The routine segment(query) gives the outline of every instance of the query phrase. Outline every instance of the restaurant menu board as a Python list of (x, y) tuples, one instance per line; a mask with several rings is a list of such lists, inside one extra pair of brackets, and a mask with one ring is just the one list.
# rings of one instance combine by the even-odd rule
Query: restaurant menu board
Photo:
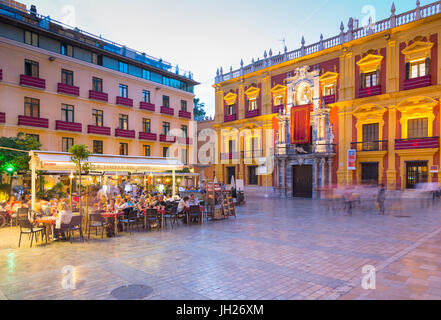
[(244, 191), (244, 181), (240, 179), (239, 179), (237, 180), (236, 181), (236, 190), (239, 191)]
[(207, 186), (207, 192), (213, 192), (213, 188), (215, 192), (220, 192), (221, 190), (221, 184), (219, 183), (208, 183)]

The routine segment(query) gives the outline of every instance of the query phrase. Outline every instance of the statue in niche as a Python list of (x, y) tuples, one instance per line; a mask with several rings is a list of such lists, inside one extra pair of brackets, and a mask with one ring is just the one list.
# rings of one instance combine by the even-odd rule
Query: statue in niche
[(331, 124), (329, 124), (328, 129), (328, 135), (329, 143), (332, 144), (334, 143), (334, 139), (335, 137), (333, 133), (333, 125)]

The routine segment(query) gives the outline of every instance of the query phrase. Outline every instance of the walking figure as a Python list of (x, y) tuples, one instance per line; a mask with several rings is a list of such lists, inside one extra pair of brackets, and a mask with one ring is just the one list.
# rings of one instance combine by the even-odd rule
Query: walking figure
[(379, 214), (384, 215), (385, 211), (384, 203), (385, 201), (385, 189), (384, 184), (381, 184), (378, 192), (377, 199), (378, 206), (379, 212)]

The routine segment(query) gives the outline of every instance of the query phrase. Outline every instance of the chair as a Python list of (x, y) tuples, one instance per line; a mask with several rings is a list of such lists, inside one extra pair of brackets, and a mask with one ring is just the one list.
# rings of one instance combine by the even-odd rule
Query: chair
[[(127, 218), (122, 219), (121, 222), (124, 225), (126, 225), (126, 231), (129, 230), (131, 234), (131, 226), (135, 225), (139, 226), (137, 222), (137, 215), (135, 211), (131, 208), (129, 209), (132, 209), (128, 211)], [(139, 228), (138, 226), (138, 230), (139, 232)]]
[(18, 208), (16, 213), (11, 215), (10, 225), (12, 226), (14, 221), (15, 225), (18, 225), (18, 220), (21, 218), (29, 218), (29, 208), (21, 207), (23, 208)]
[(69, 238), (72, 244), (72, 236), (75, 231), (78, 231), (81, 238), (84, 243), (83, 228), (82, 229), (83, 224), (83, 217), (79, 215), (77, 216), (73, 216), (69, 225), (68, 230)]
[(166, 212), (164, 215), (165, 222), (165, 226), (167, 225), (167, 221), (169, 221), (172, 228), (173, 230), (173, 226), (176, 221), (177, 223), (177, 206), (172, 205), (167, 208), (166, 207)]
[(88, 222), (87, 223), (88, 235), (88, 239), (90, 239), (90, 234), (91, 228), (95, 228), (96, 234), (97, 236), (98, 234), (98, 229), (101, 228), (101, 236), (103, 239), (104, 235), (104, 231), (106, 224), (105, 220), (104, 219), (101, 215), (100, 213), (96, 213), (92, 214), (89, 214)]
[(31, 223), (27, 217), (26, 218), (22, 218), (18, 219), (18, 223), (20, 227), (20, 233), (18, 247), (20, 247), (22, 234), (27, 234), (31, 236), (30, 248), (31, 247), (32, 247), (33, 240), (35, 234), (36, 242), (38, 241), (38, 233), (41, 233), (42, 239), (45, 234), (45, 230), (44, 228), (36, 227)]
[(199, 205), (194, 205), (189, 207), (189, 214), (188, 212), (189, 219), (193, 218), (197, 218), (200, 224), (201, 222), (202, 224), (202, 213)]
[(156, 224), (160, 225), (160, 218), (157, 210), (156, 209), (152, 209), (148, 208), (150, 209), (146, 209), (145, 217), (145, 224), (147, 228), (147, 224), (150, 230), (151, 228), (152, 223), (158, 223)]

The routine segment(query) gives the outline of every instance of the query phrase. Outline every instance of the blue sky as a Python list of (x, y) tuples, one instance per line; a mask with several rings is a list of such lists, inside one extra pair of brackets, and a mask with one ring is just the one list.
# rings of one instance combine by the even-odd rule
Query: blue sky
[[(192, 71), (196, 80), (202, 83), (196, 89), (195, 93), (206, 104), (208, 113), (214, 114), (214, 91), (212, 87), (216, 70), (221, 65), (226, 72), (232, 66), (238, 68), (242, 57), (246, 65), (254, 58), (262, 58), (264, 51), (271, 48), (275, 54), (283, 50), (283, 44), (280, 40), (284, 38), (289, 51), (299, 48), (303, 34), (307, 45), (318, 41), (321, 33), (327, 38), (338, 34), (341, 21), (346, 25), (351, 16), (363, 21), (371, 12), (380, 20), (389, 16), (392, 3), (390, 0), (261, 0), (224, 0), (220, 1), (204, 0), (189, 0), (185, 1), (171, 0), (56, 0), (21, 0), (27, 5), (35, 4), (39, 13), (50, 16), (57, 20), (67, 20), (80, 29), (93, 33), (153, 56), (166, 60), (183, 69)], [(396, 0), (397, 14), (415, 8), (417, 0)], [(421, 0), (421, 6), (435, 1)], [(74, 8), (74, 15), (66, 13), (73, 11), (68, 8)]]

